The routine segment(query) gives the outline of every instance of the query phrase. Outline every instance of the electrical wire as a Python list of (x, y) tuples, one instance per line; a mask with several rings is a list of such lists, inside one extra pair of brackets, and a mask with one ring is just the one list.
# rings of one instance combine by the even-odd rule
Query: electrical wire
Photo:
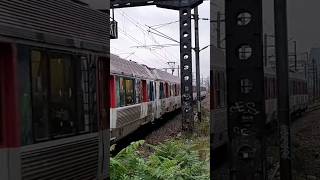
[[(144, 29), (144, 26), (133, 18), (128, 15), (124, 12), (120, 10), (122, 16), (126, 18), (134, 25), (138, 28), (143, 32), (144, 36), (147, 34), (150, 40), (154, 41), (154, 43), (157, 43), (155, 44), (159, 45), (161, 44), (157, 41), (155, 39), (152, 35), (151, 37), (148, 31)], [(158, 54), (159, 55), (163, 58), (168, 59), (169, 59), (167, 53), (170, 53), (166, 51), (163, 51), (163, 53), (161, 53), (167, 57), (163, 57), (162, 55)], [(149, 49), (150, 51), (153, 49)]]

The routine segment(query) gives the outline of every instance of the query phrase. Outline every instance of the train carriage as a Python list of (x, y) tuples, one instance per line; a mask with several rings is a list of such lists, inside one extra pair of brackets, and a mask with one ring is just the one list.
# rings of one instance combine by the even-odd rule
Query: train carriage
[(154, 112), (156, 107), (155, 101), (155, 93), (154, 89), (156, 88), (155, 77), (147, 67), (136, 63), (136, 62), (124, 60), (117, 56), (111, 54), (110, 63), (111, 71), (110, 86), (110, 97), (111, 101), (110, 118), (111, 136), (111, 140), (121, 139), (123, 137), (131, 133), (137, 129), (142, 125), (147, 123), (153, 121), (155, 116)]
[(108, 149), (106, 140), (108, 125), (106, 115), (109, 111), (108, 104), (107, 87), (109, 50), (107, 14), (94, 10), (69, 0), (35, 0), (23, 1), (14, 0), (10, 1), (0, 1), (0, 131), (0, 172), (2, 180), (37, 179), (95, 179), (102, 176), (106, 177), (107, 163), (106, 154)]
[[(211, 98), (210, 102), (211, 116), (211, 144), (212, 150), (216, 149), (226, 144), (228, 140), (227, 111), (226, 97), (227, 93), (226, 88), (226, 81), (225, 56), (223, 51), (213, 46), (210, 48), (214, 58), (210, 65), (210, 74), (211, 78), (210, 87)], [(308, 107), (307, 82), (304, 73), (294, 72), (289, 72), (290, 110), (290, 114), (293, 116), (299, 115), (305, 111)], [(277, 123), (277, 100), (276, 73), (274, 68), (266, 67), (264, 69), (265, 104), (266, 124)]]
[(180, 80), (179, 78), (168, 73), (160, 70), (158, 69), (153, 69), (152, 72), (156, 78), (157, 90), (157, 97), (156, 101), (157, 105), (156, 112), (157, 115), (156, 118), (160, 118), (163, 115), (169, 112), (171, 112), (181, 107), (180, 85)]
[(109, 82), (110, 86), (110, 125), (111, 141), (115, 142), (129, 135), (143, 125), (159, 120), (165, 114), (176, 110), (181, 107), (180, 84), (180, 80), (179, 78), (161, 70), (147, 67), (147, 66), (139, 64), (133, 61), (129, 61), (121, 58), (115, 55), (111, 55), (110, 65), (111, 69), (111, 77)]

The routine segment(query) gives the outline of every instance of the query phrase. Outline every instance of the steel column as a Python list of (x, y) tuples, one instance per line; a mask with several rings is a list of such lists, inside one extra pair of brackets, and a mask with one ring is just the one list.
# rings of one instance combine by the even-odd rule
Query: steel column
[(182, 114), (183, 126), (183, 130), (190, 133), (193, 131), (194, 120), (193, 119), (193, 107), (192, 105), (193, 101), (193, 97), (192, 74), (192, 54), (191, 49), (192, 51), (191, 44), (191, 8), (181, 8), (179, 12), (180, 18), (180, 57), (181, 79), (181, 104), (183, 113)]
[(263, 141), (265, 118), (264, 83), (263, 61), (262, 20), (262, 0), (246, 0), (236, 1), (226, 0), (226, 49), (227, 89), (228, 115), (229, 150), (230, 154), (230, 179), (234, 180), (260, 180), (264, 179), (264, 152)]
[(200, 65), (199, 58), (200, 54), (199, 45), (199, 20), (198, 7), (195, 7), (194, 10), (194, 18), (195, 36), (195, 51), (196, 69), (196, 82), (197, 100), (197, 113), (198, 119), (201, 123), (201, 101), (200, 84)]
[[(291, 165), (291, 155), (290, 122), (289, 99), (289, 87), (288, 56), (288, 52), (287, 21), (287, 17), (286, 0), (274, 0), (274, 6), (275, 38), (276, 48), (277, 78), (278, 96), (277, 100), (278, 114), (279, 125), (280, 143), (280, 176), (281, 180), (292, 180)], [(295, 68), (296, 66), (296, 60), (295, 62)]]

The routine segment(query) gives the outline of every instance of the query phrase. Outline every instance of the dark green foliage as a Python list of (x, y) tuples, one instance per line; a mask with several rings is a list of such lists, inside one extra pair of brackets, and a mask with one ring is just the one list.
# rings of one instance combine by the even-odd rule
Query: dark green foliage
[[(187, 140), (172, 140), (156, 146), (146, 144), (142, 141), (135, 142), (117, 154), (115, 157), (111, 158), (111, 179), (128, 180), (126, 179), (135, 180), (141, 179), (146, 180), (202, 180), (209, 179), (209, 150), (208, 146), (204, 147), (200, 140), (195, 141)], [(202, 157), (205, 151), (205, 158), (200, 158), (200, 154)], [(149, 155), (144, 155), (143, 151), (145, 154), (147, 150)]]

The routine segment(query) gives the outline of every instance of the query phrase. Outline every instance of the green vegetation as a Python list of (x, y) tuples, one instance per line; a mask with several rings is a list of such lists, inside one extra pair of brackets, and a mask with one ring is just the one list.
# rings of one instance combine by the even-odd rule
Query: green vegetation
[(140, 179), (147, 180), (205, 180), (209, 179), (209, 144), (208, 139), (201, 138), (201, 139), (188, 140), (184, 139), (174, 139), (155, 146), (153, 145), (147, 144), (143, 141), (134, 142), (129, 146), (118, 153), (115, 157), (111, 158), (111, 165), (110, 169), (111, 175), (111, 179), (128, 180), (136, 180)]
[(208, 108), (202, 108), (202, 121), (195, 123), (194, 135), (187, 137), (183, 135), (166, 141), (156, 145), (147, 144), (143, 140), (131, 143), (128, 147), (119, 152), (115, 157), (111, 158), (110, 172), (112, 180), (206, 180), (210, 179), (209, 171), (210, 172), (209, 162), (210, 156), (210, 148), (209, 133), (210, 127), (209, 122), (210, 112), (208, 106), (205, 106)]

